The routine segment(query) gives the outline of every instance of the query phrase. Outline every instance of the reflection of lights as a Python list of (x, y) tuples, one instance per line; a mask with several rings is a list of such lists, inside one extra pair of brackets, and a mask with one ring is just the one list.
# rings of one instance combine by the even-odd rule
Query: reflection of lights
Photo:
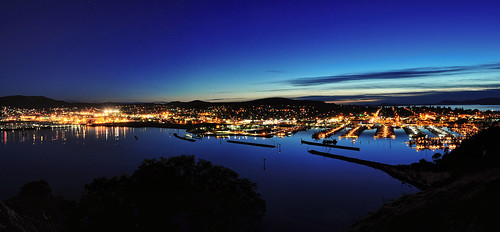
[(375, 139), (388, 138), (392, 138), (394, 139), (396, 137), (393, 130), (391, 129), (393, 128), (387, 125), (384, 125), (380, 127), (377, 130), (376, 134), (374, 136)]

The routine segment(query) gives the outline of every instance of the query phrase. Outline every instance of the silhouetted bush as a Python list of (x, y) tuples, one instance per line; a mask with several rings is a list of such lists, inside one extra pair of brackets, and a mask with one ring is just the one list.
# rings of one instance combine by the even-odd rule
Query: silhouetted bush
[(265, 203), (256, 191), (257, 185), (247, 179), (239, 178), (237, 173), (225, 167), (213, 165), (208, 161), (200, 160), (196, 163), (194, 156), (184, 156), (146, 160), (131, 176), (125, 176), (110, 178), (99, 178), (87, 185), (79, 202), (68, 222), (68, 230), (75, 231), (154, 231), (158, 230), (179, 231), (254, 231), (265, 211)]
[(457, 148), (450, 152), (443, 155), (441, 159), (435, 162), (439, 169), (450, 171), (455, 174), (461, 174), (472, 171), (481, 170), (491, 167), (500, 167), (500, 147), (498, 144), (500, 133), (500, 126), (494, 126), (482, 131), (468, 139), (464, 140)]
[(465, 140), (455, 149), (450, 152), (446, 152), (440, 157), (440, 153), (435, 153), (432, 157), (434, 164), (423, 159), (416, 163), (412, 163), (410, 166), (415, 169), (429, 171), (444, 171), (448, 172), (453, 176), (459, 176), (467, 173), (496, 167), (500, 167), (500, 147), (498, 144), (498, 139), (500, 136), (500, 126), (494, 126), (482, 131), (477, 134)]

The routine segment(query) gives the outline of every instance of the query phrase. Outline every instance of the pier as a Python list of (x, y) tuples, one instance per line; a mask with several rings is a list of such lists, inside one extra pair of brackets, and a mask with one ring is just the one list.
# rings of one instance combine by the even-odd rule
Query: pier
[(429, 125), (425, 127), (425, 128), (435, 135), (441, 138), (446, 137), (455, 137), (450, 133), (445, 131), (440, 128), (436, 127), (432, 125)]
[(314, 139), (328, 138), (334, 135), (338, 132), (345, 128), (345, 126), (343, 125), (339, 125), (339, 126), (329, 129), (314, 133), (312, 136), (313, 140)]
[(273, 145), (257, 143), (247, 142), (231, 140), (227, 140), (228, 144), (229, 143), (241, 144), (246, 145), (258, 146), (263, 147), (274, 148), (277, 146)]
[(355, 147), (345, 146), (331, 144), (319, 143), (307, 141), (305, 141), (301, 139), (301, 144), (304, 144), (318, 146), (328, 147), (335, 148), (351, 150), (360, 151), (360, 148)]
[(376, 132), (374, 136), (374, 138), (378, 139), (385, 138), (390, 138), (394, 139), (396, 137), (394, 131), (393, 127), (391, 126), (385, 125), (381, 125), (383, 126), (378, 127)]
[(358, 126), (356, 127), (351, 129), (340, 137), (351, 138), (358, 138), (361, 133), (368, 128), (365, 126)]
[(406, 133), (410, 139), (415, 138), (426, 137), (426, 135), (416, 126), (407, 126), (403, 128)]

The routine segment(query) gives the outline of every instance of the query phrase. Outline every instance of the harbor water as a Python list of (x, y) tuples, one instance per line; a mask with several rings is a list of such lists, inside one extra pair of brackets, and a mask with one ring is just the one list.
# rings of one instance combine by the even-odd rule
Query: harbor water
[[(307, 152), (312, 149), (323, 152), (390, 164), (408, 164), (422, 159), (431, 160), (431, 156), (438, 151), (410, 149), (406, 143), (408, 137), (402, 129), (395, 129), (396, 139), (374, 139), (375, 130), (365, 130), (357, 140), (339, 138), (340, 132), (334, 136), (338, 141), (337, 145), (359, 147), (360, 151), (323, 147), (301, 144), (301, 139), (312, 141), (311, 135), (320, 129), (314, 129), (299, 132), (289, 137), (279, 138), (233, 137), (225, 138), (205, 137), (195, 142), (186, 141), (175, 137), (174, 133), (184, 136), (186, 132), (179, 129), (71, 126), (63, 128), (32, 130), (0, 131), (0, 199), (6, 200), (16, 194), (20, 186), (30, 181), (44, 179), (50, 183), (55, 194), (76, 199), (82, 191), (85, 184), (100, 176), (115, 176), (123, 174), (130, 174), (146, 159), (176, 156), (184, 154), (191, 155), (234, 170), (242, 177), (248, 178), (259, 185), (258, 191), (266, 201), (267, 211), (262, 224), (262, 231), (286, 230), (291, 231), (330, 231), (345, 230), (351, 223), (393, 199), (419, 191), (414, 187), (402, 183), (383, 172), (372, 168), (335, 159), (314, 155)], [(255, 146), (226, 142), (229, 140), (275, 145), (275, 148)]]

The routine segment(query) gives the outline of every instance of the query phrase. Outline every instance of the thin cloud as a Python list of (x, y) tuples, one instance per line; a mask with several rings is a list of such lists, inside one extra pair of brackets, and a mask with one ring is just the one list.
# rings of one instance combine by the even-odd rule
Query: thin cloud
[[(494, 83), (484, 83), (486, 84), (476, 83), (472, 84), (466, 83), (449, 83), (451, 84), (443, 83), (438, 84), (434, 83), (426, 83), (404, 84), (385, 84), (381, 85), (373, 84), (360, 84), (348, 86), (337, 86), (335, 90), (357, 90), (364, 89), (362, 90), (373, 89), (427, 89), (431, 88), (436, 89), (448, 89), (453, 88), (451, 89), (462, 88), (483, 88), (485, 89), (500, 88), (500, 82)], [(322, 90), (331, 90), (331, 88), (322, 88)]]
[(472, 73), (485, 72), (493, 70), (495, 71), (500, 69), (500, 63), (493, 64), (488, 64), (464, 66), (434, 67), (405, 69), (391, 71), (373, 72), (355, 74), (350, 74), (327, 76), (297, 78), (285, 81), (295, 86), (310, 86), (354, 81), (361, 80), (381, 80), (402, 79), (422, 77), (427, 77), (442, 76)]
[(456, 100), (460, 101), (467, 100), (485, 98), (493, 98), (498, 97), (500, 93), (500, 89), (492, 88), (493, 89), (475, 90), (451, 91), (428, 91), (408, 93), (386, 93), (374, 94), (352, 95), (317, 95), (297, 97), (294, 99), (301, 100), (313, 100), (329, 102), (333, 102), (339, 104), (364, 104), (370, 102), (374, 104), (390, 103), (395, 104), (435, 104), (445, 100)]

